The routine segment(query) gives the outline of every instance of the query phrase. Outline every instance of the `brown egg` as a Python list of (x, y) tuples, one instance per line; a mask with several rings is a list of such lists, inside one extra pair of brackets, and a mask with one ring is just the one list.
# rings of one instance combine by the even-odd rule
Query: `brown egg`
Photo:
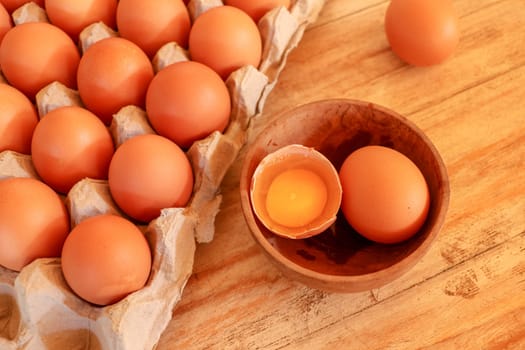
[(148, 56), (153, 57), (160, 48), (165, 44), (169, 42), (175, 42), (186, 49), (191, 23), (188, 11), (182, 0), (159, 0), (155, 1), (145, 0), (120, 0), (118, 6), (116, 18), (119, 31), (121, 36), (134, 42), (145, 51)]
[(0, 84), (0, 152), (6, 150), (10, 150), (26, 154), (30, 154), (31, 146), (31, 141), (34, 130), (38, 122), (38, 116), (35, 108), (29, 99), (22, 93), (12, 86), (5, 84)]
[(12, 28), (13, 24), (11, 17), (3, 5), (0, 2), (0, 43), (1, 43), (5, 34)]
[(99, 305), (108, 305), (119, 301), (129, 294), (142, 288), (148, 280), (151, 268), (151, 252), (148, 244), (142, 232), (131, 222), (121, 217), (112, 215), (102, 215), (89, 218), (81, 222), (71, 231), (64, 244), (61, 257), (63, 273), (67, 283), (76, 294), (87, 301)]
[(148, 86), (154, 75), (152, 64), (146, 54), (135, 44), (124, 38), (113, 37), (101, 40), (90, 46), (81, 58), (77, 75), (79, 95), (88, 109), (99, 117), (106, 125), (110, 124), (113, 114), (117, 113), (123, 106), (132, 105), (144, 107), (145, 97)]
[(146, 98), (146, 109), (151, 124), (159, 134), (170, 139), (183, 148), (189, 148), (194, 141), (205, 138), (214, 131), (223, 131), (229, 122), (231, 107), (230, 97), (227, 87), (219, 75), (210, 68), (200, 63), (188, 61), (173, 64), (159, 71), (149, 86)]
[(262, 40), (258, 29), (253, 19), (240, 9), (230, 6), (220, 6), (211, 9), (200, 15), (195, 21), (190, 32), (189, 43), (189, 50), (192, 60), (203, 63), (213, 69), (225, 80), (232, 72), (245, 65), (251, 65), (257, 68), (261, 60), (262, 48)]
[(370, 240), (381, 243), (399, 243), (413, 236), (421, 227), (426, 219), (429, 208), (430, 197), (428, 188), (425, 178), (418, 168), (408, 157), (393, 149), (381, 146), (366, 146), (351, 153), (344, 162), (339, 172), (343, 189), (342, 210), (347, 220), (356, 231)]
[(168, 139), (158, 135), (150, 134), (133, 137), (122, 144), (116, 151), (111, 162), (109, 170), (109, 185), (110, 191), (116, 203), (126, 214), (139, 221), (148, 222), (160, 215), (161, 209), (175, 207), (184, 207), (192, 194), (193, 186), (193, 172), (189, 161), (184, 152), (174, 143)]
[(11, 13), (20, 7), (27, 3), (32, 2), (33, 2), (43, 8), (44, 8), (44, 0), (0, 0), (0, 3), (3, 4), (6, 9), (9, 13)]
[(25, 94), (31, 99), (35, 98), (36, 93), (51, 82), (58, 81), (70, 88), (76, 88), (76, 74), (80, 58), (79, 52), (74, 42), (64, 31), (49, 23), (38, 22), (21, 24), (14, 27), (6, 33), (0, 46), (0, 67), (7, 81)]
[(8, 178), (0, 181), (0, 265), (16, 271), (20, 270), (35, 259), (47, 257), (59, 257), (63, 243), (69, 231), (69, 215), (60, 197), (49, 187), (40, 181), (29, 178)]
[(67, 193), (75, 183), (87, 177), (95, 179), (107, 179), (109, 165), (113, 155), (114, 149), (112, 137), (108, 130), (99, 118), (84, 108), (73, 106), (57, 108), (45, 115), (35, 128), (31, 147), (33, 163), (38, 173), (45, 182), (58, 192)]
[(236, 7), (246, 12), (256, 23), (268, 12), (274, 8), (281, 6), (288, 8), (290, 7), (290, 0), (260, 0), (256, 1), (250, 0), (225, 0), (224, 4)]
[(328, 159), (314, 149), (300, 145), (292, 144), (267, 155), (258, 165), (252, 177), (250, 192), (250, 198), (254, 212), (263, 225), (273, 232), (281, 236), (294, 239), (306, 238), (320, 233), (326, 229), (334, 222), (341, 203), (341, 187), (337, 171)]
[(392, 0), (387, 9), (385, 19), (385, 29), (387, 37), (393, 51), (403, 60), (415, 66), (428, 66), (441, 63), (455, 51), (459, 41), (459, 35), (458, 20), (451, 0)]
[(111, 28), (115, 28), (115, 16), (117, 5), (117, 0), (77, 0), (73, 1), (53, 0), (45, 0), (45, 7), (47, 15), (51, 23), (59, 27), (72, 37), (77, 42), (80, 33), (84, 28), (93, 23), (101, 21)]

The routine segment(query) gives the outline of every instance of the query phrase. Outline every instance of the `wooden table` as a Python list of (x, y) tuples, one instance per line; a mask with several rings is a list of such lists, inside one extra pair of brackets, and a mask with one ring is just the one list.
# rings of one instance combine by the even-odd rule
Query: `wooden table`
[(392, 283), (376, 290), (354, 294), (331, 294), (307, 288), (282, 276), (255, 245), (242, 216), (238, 190), (239, 175), (244, 155), (243, 151), (223, 182), (223, 204), (216, 222), (216, 237), (212, 243), (199, 246), (192, 276), (170, 324), (162, 337), (157, 349), (410, 349), (421, 348), (444, 349), (525, 349), (525, 0), (454, 0), (460, 18), (461, 40), (455, 55), (443, 64), (429, 68), (415, 68), (402, 63), (390, 50), (384, 34), (383, 23), (388, 0), (328, 0), (317, 22), (306, 32), (300, 45), (289, 57), (287, 65), (267, 102), (263, 115), (254, 121), (252, 137), (279, 112), (315, 100), (340, 97), (362, 99), (380, 104), (404, 114), (426, 132), (441, 153), (450, 175), (451, 200), (445, 225), (430, 251), (411, 271)]

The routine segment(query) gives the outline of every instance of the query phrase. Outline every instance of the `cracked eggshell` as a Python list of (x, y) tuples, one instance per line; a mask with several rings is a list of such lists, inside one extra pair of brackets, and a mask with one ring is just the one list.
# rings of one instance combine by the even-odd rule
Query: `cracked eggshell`
[[(252, 176), (250, 188), (250, 198), (253, 211), (261, 222), (271, 231), (278, 235), (293, 239), (307, 238), (320, 233), (334, 223), (341, 203), (342, 189), (337, 171), (329, 160), (315, 149), (297, 144), (292, 144), (281, 148), (265, 156), (258, 165)], [(287, 182), (287, 188), (278, 185), (279, 180), (288, 175), (295, 177), (294, 181), (281, 180)], [(305, 180), (308, 189), (292, 186)], [(277, 204), (275, 196), (280, 197)], [(281, 208), (273, 209), (276, 205)], [(304, 189), (306, 193), (299, 193)]]
[[(287, 276), (314, 288), (335, 292), (357, 292), (381, 287), (405, 273), (417, 263), (428, 250), (441, 229), (447, 210), (450, 193), (446, 168), (438, 152), (424, 133), (404, 117), (393, 111), (366, 101), (337, 99), (314, 102), (283, 112), (256, 137), (247, 150), (240, 176), (240, 191), (243, 213), (254, 239), (277, 267)], [(249, 195), (251, 180), (257, 166), (267, 154), (294, 143), (314, 147), (331, 161), (338, 170), (350, 153), (367, 145), (382, 145), (395, 149), (410, 158), (421, 171), (427, 183), (432, 203), (425, 224), (412, 238), (394, 245), (376, 243), (364, 238), (353, 229), (340, 210), (336, 222), (325, 231), (315, 236), (302, 240), (284, 238), (274, 234), (258, 221), (251, 207)]]

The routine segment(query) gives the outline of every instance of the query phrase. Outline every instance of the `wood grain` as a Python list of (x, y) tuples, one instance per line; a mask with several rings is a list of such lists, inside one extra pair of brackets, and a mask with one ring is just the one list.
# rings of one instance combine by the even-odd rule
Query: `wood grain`
[(525, 2), (521, 0), (454, 0), (460, 18), (461, 38), (457, 53), (441, 65), (427, 68), (416, 68), (404, 64), (390, 50), (384, 34), (383, 20), (388, 2), (376, 0), (328, 0), (319, 19), (306, 33), (298, 48), (289, 56), (287, 65), (268, 100), (263, 114), (254, 121), (252, 138), (278, 113), (304, 103), (327, 98), (350, 98), (367, 100), (385, 106), (405, 115), (427, 133), (440, 152), (448, 169), (451, 189), (451, 200), (445, 225), (431, 249), (415, 267), (400, 278), (382, 288), (355, 294), (331, 294), (307, 288), (280, 275), (254, 243), (242, 216), (239, 199), (239, 175), (245, 152), (241, 153), (222, 184), (223, 204), (216, 222), (217, 234), (212, 243), (198, 247), (193, 276), (186, 287), (183, 298), (157, 349), (440, 349), (525, 349), (525, 29)]

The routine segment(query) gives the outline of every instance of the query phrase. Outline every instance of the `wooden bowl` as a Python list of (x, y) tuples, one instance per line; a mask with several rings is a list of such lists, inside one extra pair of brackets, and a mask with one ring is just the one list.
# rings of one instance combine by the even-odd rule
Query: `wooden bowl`
[[(286, 276), (317, 289), (338, 292), (355, 292), (373, 289), (390, 282), (410, 269), (427, 251), (440, 230), (444, 221), (449, 201), (449, 184), (446, 168), (436, 148), (420, 129), (404, 117), (383, 107), (371, 103), (353, 100), (339, 99), (311, 103), (281, 114), (263, 130), (249, 147), (243, 165), (240, 181), (241, 202), (244, 216), (254, 238), (266, 254)], [(340, 212), (337, 220), (330, 228), (319, 235), (310, 238), (294, 240), (277, 236), (265, 228), (253, 213), (249, 195), (251, 179), (257, 166), (264, 156), (284, 146), (295, 143), (315, 148), (327, 157), (338, 170), (344, 160), (352, 151), (367, 145), (380, 145), (394, 148), (409, 157), (421, 170), (429, 186), (430, 198), (430, 209), (425, 223), (415, 236), (399, 244), (387, 245), (371, 242), (354, 231)]]

